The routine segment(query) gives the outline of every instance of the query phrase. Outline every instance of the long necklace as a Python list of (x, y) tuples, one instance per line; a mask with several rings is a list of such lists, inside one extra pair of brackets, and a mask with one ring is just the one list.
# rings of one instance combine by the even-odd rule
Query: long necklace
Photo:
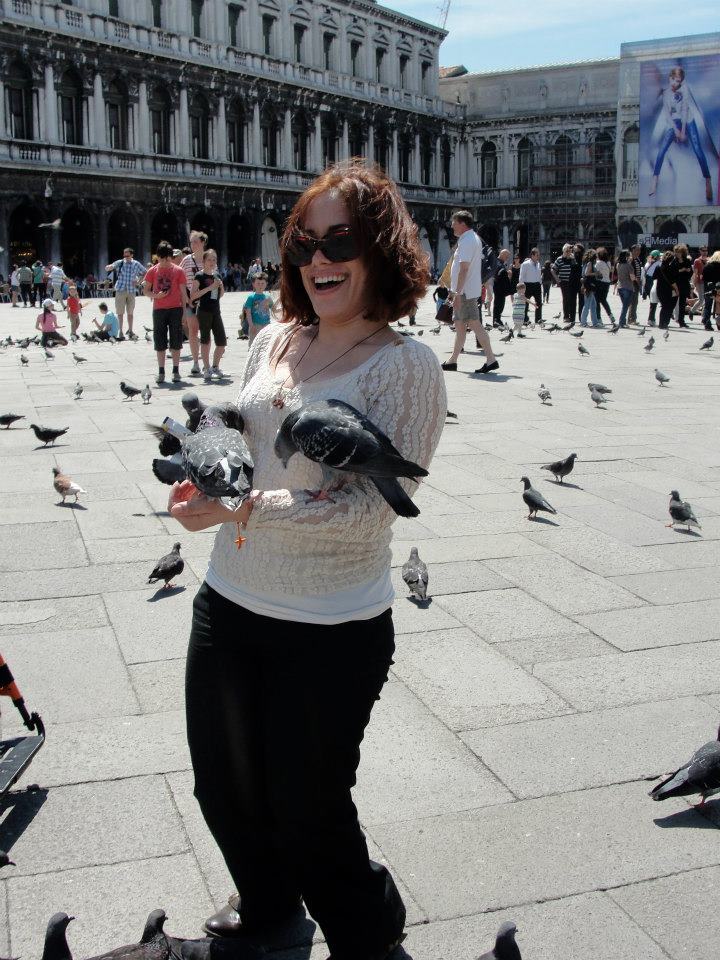
[[(272, 405), (281, 410), (285, 404), (285, 385), (291, 377), (310, 348), (317, 337), (319, 332), (319, 329), (313, 336), (305, 349), (297, 361), (279, 386), (277, 391), (272, 401)], [(310, 375), (298, 381), (295, 385), (296, 386), (313, 378), (348, 354), (358, 346), (365, 342), (381, 331), (376, 330), (351, 346), (342, 353), (315, 371)], [(282, 360), (282, 353), (279, 359)]]

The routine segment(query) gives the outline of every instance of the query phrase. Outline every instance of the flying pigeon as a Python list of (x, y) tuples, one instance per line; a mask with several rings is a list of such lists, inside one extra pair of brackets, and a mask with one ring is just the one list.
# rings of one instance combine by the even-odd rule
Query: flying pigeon
[(660, 386), (664, 386), (670, 379), (669, 377), (657, 368), (655, 368), (655, 377), (658, 382)]
[(517, 927), (514, 921), (506, 921), (500, 927), (497, 934), (494, 948), (492, 950), (482, 954), (479, 960), (522, 960), (521, 954), (515, 940), (515, 935), (517, 931)]
[(584, 330), (582, 329), (578, 331), (570, 330), (570, 335), (577, 338), (581, 338), (584, 334)]
[(368, 476), (386, 501), (399, 516), (413, 517), (419, 515), (419, 510), (398, 482), (398, 477), (415, 479), (429, 475), (424, 468), (404, 458), (382, 431), (365, 416), (349, 404), (337, 399), (330, 399), (304, 405), (284, 419), (275, 440), (275, 452), (285, 467), (292, 456), (299, 452), (323, 468), (323, 489), (311, 495), (311, 499), (330, 499), (329, 492), (337, 471)]
[(609, 402), (605, 395), (599, 391), (595, 388), (592, 388), (590, 394), (591, 399), (596, 405), (598, 407), (607, 402)]
[(500, 338), (500, 342), (506, 343), (514, 338), (514, 333), (512, 329), (509, 329), (506, 334), (506, 335)]
[(418, 547), (412, 547), (409, 558), (402, 567), (402, 577), (410, 592), (420, 601), (425, 601), (427, 597), (427, 590), (429, 578), (426, 564), (419, 558)]
[(714, 337), (712, 336), (704, 342), (700, 348), (700, 350), (709, 350), (713, 348), (714, 342)]
[(29, 364), (29, 359), (26, 354), (22, 353), (21, 352), (20, 359), (21, 363), (24, 367), (25, 366)]
[(58, 218), (50, 222), (38, 224), (38, 229), (46, 229), (59, 230), (61, 226), (61, 218)]
[(651, 352), (655, 343), (655, 338), (651, 335), (648, 341), (644, 347), (645, 352)]
[(35, 424), (30, 424), (30, 427), (34, 432), (38, 440), (46, 446), (50, 444), (54, 445), (57, 439), (68, 431), (70, 427), (62, 428), (54, 428), (39, 426)]
[(610, 394), (614, 391), (602, 384), (594, 383), (588, 383), (587, 385), (589, 390), (592, 392), (594, 390), (601, 394)]
[(152, 391), (147, 383), (141, 392), (141, 396), (145, 405), (149, 404), (152, 396)]
[(563, 482), (563, 478), (571, 473), (574, 468), (577, 454), (572, 452), (567, 458), (542, 466), (540, 469), (547, 470), (553, 474), (556, 480)]
[(8, 854), (4, 850), (0, 850), (0, 869), (6, 866), (16, 866), (15, 862), (10, 859)]
[(75, 399), (80, 399), (83, 393), (83, 387), (78, 381), (73, 391)]
[(578, 352), (582, 355), (590, 355), (590, 351), (586, 348), (584, 347), (582, 343), (578, 343)]
[(234, 508), (244, 502), (251, 491), (254, 463), (242, 433), (244, 423), (238, 408), (232, 404), (226, 403), (208, 407), (203, 411), (196, 433), (182, 439), (182, 465), (188, 478), (202, 494), (212, 498), (219, 498)]
[(51, 917), (47, 925), (42, 960), (72, 960), (72, 956), (66, 940), (66, 932), (68, 924), (75, 918), (59, 911)]
[(544, 384), (540, 384), (540, 389), (537, 394), (543, 404), (547, 404), (547, 403), (551, 398), (550, 390), (546, 388)]
[(87, 362), (87, 358), (83, 357), (79, 355), (74, 352), (72, 352), (72, 356), (76, 364), (77, 365), (81, 363)]
[(174, 586), (170, 581), (181, 574), (184, 569), (184, 562), (180, 555), (181, 544), (177, 541), (173, 546), (172, 551), (168, 554), (160, 558), (148, 579), (147, 583), (155, 583), (161, 580), (165, 581), (162, 589), (168, 589)]
[(699, 807), (704, 807), (707, 797), (720, 791), (720, 730), (718, 730), (718, 739), (706, 743), (698, 749), (687, 763), (665, 778), (650, 791), (649, 796), (657, 802), (671, 797), (687, 796), (698, 792), (701, 796)]
[(672, 527), (676, 524), (685, 525), (688, 531), (691, 526), (701, 529), (701, 526), (696, 517), (689, 503), (681, 500), (678, 490), (673, 490), (670, 495), (669, 510), (672, 522), (666, 526)]
[(138, 388), (126, 383), (125, 381), (121, 381), (120, 386), (121, 392), (131, 401), (135, 396), (140, 395), (142, 391)]
[(520, 478), (524, 485), (523, 499), (529, 510), (528, 520), (535, 518), (538, 511), (542, 511), (549, 512), (553, 514), (557, 512), (542, 495), (540, 492), (533, 488), (528, 477)]
[(78, 494), (87, 492), (68, 476), (62, 473), (61, 469), (53, 466), (52, 471), (54, 478), (53, 485), (58, 494), (62, 496), (63, 505), (67, 496), (73, 495), (75, 498), (74, 502), (78, 503)]
[(0, 425), (8, 429), (13, 423), (25, 418), (24, 415), (17, 415), (10, 413), (0, 415)]

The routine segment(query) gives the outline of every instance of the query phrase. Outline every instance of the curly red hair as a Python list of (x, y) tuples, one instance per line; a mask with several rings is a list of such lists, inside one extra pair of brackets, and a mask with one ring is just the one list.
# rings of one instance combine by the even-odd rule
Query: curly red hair
[(339, 194), (347, 206), (353, 228), (358, 233), (362, 258), (367, 266), (371, 284), (365, 314), (369, 318), (388, 323), (393, 322), (415, 309), (419, 300), (426, 292), (429, 281), (427, 256), (420, 245), (417, 228), (395, 183), (376, 165), (360, 158), (331, 165), (311, 183), (295, 204), (286, 223), (280, 243), (282, 267), (280, 294), (285, 320), (310, 325), (316, 321), (316, 315), (302, 281), (300, 269), (289, 263), (286, 252), (290, 236), (302, 227), (306, 212), (315, 198), (331, 190)]

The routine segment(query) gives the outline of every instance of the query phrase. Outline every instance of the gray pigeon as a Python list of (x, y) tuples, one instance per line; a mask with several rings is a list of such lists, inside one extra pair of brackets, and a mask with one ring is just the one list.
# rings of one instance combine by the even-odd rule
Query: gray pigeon
[(182, 395), (181, 402), (188, 416), (185, 426), (194, 433), (196, 431), (201, 417), (207, 406), (204, 402), (202, 402), (194, 392), (188, 391)]
[(672, 797), (686, 796), (697, 793), (701, 795), (699, 807), (704, 807), (707, 797), (720, 792), (720, 741), (720, 728), (717, 739), (706, 743), (696, 751), (688, 762), (673, 773), (666, 777), (650, 791), (649, 796), (657, 802)]
[(125, 381), (121, 381), (120, 386), (121, 392), (131, 401), (135, 396), (140, 395), (142, 391), (138, 388), (126, 383)]
[(570, 335), (577, 338), (581, 338), (584, 334), (584, 330), (580, 329), (582, 330), (576, 331), (572, 330), (571, 332), (570, 330)]
[(42, 960), (73, 960), (66, 938), (66, 932), (68, 924), (75, 918), (59, 911), (51, 917), (47, 925)]
[(78, 382), (74, 388), (73, 392), (75, 399), (80, 399), (83, 393), (83, 386)]
[(648, 341), (643, 349), (647, 352), (651, 352), (654, 347), (655, 341), (654, 337), (651, 335)]
[(668, 341), (670, 337), (670, 333), (669, 330), (666, 329), (663, 335), (663, 337), (664, 341)]
[(665, 385), (665, 383), (669, 382), (670, 378), (665, 374), (657, 368), (655, 368), (655, 377), (661, 387)]
[(252, 457), (242, 434), (244, 423), (238, 408), (232, 404), (226, 403), (206, 408), (202, 414), (196, 432), (182, 440), (182, 465), (188, 478), (202, 494), (212, 498), (219, 498), (229, 506), (237, 507), (246, 500), (251, 490), (254, 464)]
[(0, 869), (6, 866), (16, 866), (15, 862), (10, 859), (8, 854), (4, 850), (0, 850)]
[(407, 562), (402, 566), (402, 577), (411, 593), (420, 601), (425, 601), (427, 597), (427, 590), (429, 578), (426, 564), (419, 558), (418, 547), (413, 547), (410, 552), (410, 556)]
[(398, 482), (398, 476), (416, 480), (429, 474), (424, 468), (404, 458), (382, 431), (358, 410), (341, 400), (327, 399), (304, 405), (289, 415), (282, 423), (275, 440), (275, 452), (285, 467), (292, 456), (299, 452), (323, 468), (323, 489), (311, 495), (311, 499), (331, 499), (328, 495), (337, 471), (368, 476), (385, 500), (399, 516), (413, 517), (419, 515), (419, 510)]
[(578, 352), (582, 355), (590, 355), (590, 351), (586, 348), (584, 347), (582, 343), (578, 343)]
[(26, 354), (22, 353), (21, 352), (20, 359), (21, 363), (24, 367), (25, 366), (29, 364), (29, 359)]
[(605, 395), (598, 391), (597, 389), (593, 388), (590, 394), (592, 400), (596, 405), (596, 407), (600, 407), (603, 403), (609, 402)]
[[(164, 910), (155, 910), (148, 916), (140, 942), (121, 946), (91, 959), (94, 960), (169, 960), (171, 953), (171, 942), (162, 929), (166, 918)], [(176, 940), (179, 949), (180, 943)]]
[(589, 390), (592, 392), (594, 390), (601, 394), (612, 394), (613, 390), (601, 384), (595, 383), (588, 383), (587, 385)]
[(551, 395), (549, 389), (546, 388), (544, 384), (541, 384), (538, 392), (538, 396), (543, 404), (547, 404), (548, 401), (551, 400)]
[(509, 329), (505, 335), (500, 338), (500, 342), (506, 343), (514, 338), (514, 333), (512, 329)]
[(182, 458), (180, 454), (175, 454), (167, 458), (156, 458), (152, 460), (152, 471), (156, 478), (161, 482), (168, 485), (172, 485), (184, 481), (187, 477), (185, 470), (182, 464)]
[(506, 921), (500, 927), (497, 934), (494, 948), (480, 956), (479, 960), (522, 960), (521, 954), (515, 940), (515, 935), (517, 931), (517, 927), (514, 921)]
[(541, 469), (549, 471), (554, 475), (555, 479), (562, 483), (564, 477), (570, 474), (574, 468), (577, 457), (577, 453), (571, 453), (567, 458), (542, 466)]
[(146, 384), (141, 393), (141, 395), (144, 404), (149, 404), (152, 396), (152, 392), (148, 384)]
[(714, 337), (712, 336), (704, 342), (700, 348), (700, 350), (709, 350), (713, 347), (714, 343)]
[(149, 584), (164, 580), (163, 589), (169, 589), (175, 585), (170, 582), (174, 578), (182, 573), (184, 569), (184, 562), (180, 555), (181, 544), (177, 541), (173, 546), (172, 551), (160, 559), (153, 570), (148, 579)]
[(553, 514), (557, 512), (548, 502), (539, 491), (533, 488), (528, 477), (525, 476), (520, 479), (524, 483), (523, 499), (529, 510), (528, 520), (535, 518), (538, 511), (544, 511)]
[(56, 440), (67, 432), (70, 428), (52, 428), (30, 424), (30, 427), (35, 434), (38, 440), (46, 446), (50, 444), (54, 445)]
[(77, 365), (82, 363), (87, 362), (87, 358), (84, 357), (79, 355), (74, 352), (72, 352), (72, 356), (76, 364)]
[(0, 415), (0, 426), (4, 426), (7, 430), (15, 422), (25, 418), (24, 415), (17, 415), (10, 413)]
[(646, 328), (644, 325), (643, 327), (641, 327), (637, 334), (640, 338), (645, 336)]
[(701, 526), (694, 513), (690, 504), (686, 501), (682, 501), (677, 490), (673, 490), (670, 495), (669, 510), (672, 522), (666, 526), (673, 528), (675, 524), (684, 525), (689, 530), (691, 526), (701, 529)]

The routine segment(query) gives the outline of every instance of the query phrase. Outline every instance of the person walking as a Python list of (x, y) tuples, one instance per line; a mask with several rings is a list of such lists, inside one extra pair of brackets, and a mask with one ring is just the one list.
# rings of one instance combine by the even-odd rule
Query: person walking
[(18, 308), (19, 284), (19, 267), (17, 264), (13, 264), (12, 270), (10, 276), (10, 284), (11, 302), (13, 308)]
[(596, 298), (596, 284), (599, 275), (596, 271), (597, 252), (593, 249), (589, 249), (584, 254), (582, 278), (584, 301), (580, 317), (580, 325), (584, 327), (588, 326), (587, 320), (589, 316), (594, 327), (602, 328), (603, 324), (599, 315)]
[(610, 255), (606, 247), (597, 247), (596, 254), (597, 259), (594, 264), (595, 278), (595, 288), (594, 293), (597, 306), (597, 312), (598, 318), (601, 318), (601, 311), (603, 308), (612, 324), (616, 322), (612, 311), (607, 299), (611, 283), (611, 268)]
[(577, 316), (580, 317), (584, 306), (584, 287), (582, 277), (584, 266), (585, 246), (581, 243), (576, 243), (573, 247), (573, 254), (576, 264), (576, 271), (574, 275), (573, 280), (576, 285), (575, 295), (577, 299)]
[(36, 260), (31, 266), (33, 277), (33, 306), (40, 306), (45, 298), (46, 282), (46, 270), (43, 264), (40, 260)]
[(18, 269), (17, 274), (21, 298), (24, 307), (33, 306), (33, 292), (32, 288), (33, 276), (33, 270), (26, 264), (22, 264)]
[(690, 312), (691, 317), (697, 312), (702, 316), (704, 309), (704, 295), (703, 272), (705, 266), (708, 261), (708, 248), (705, 246), (699, 247), (698, 256), (693, 262), (693, 266), (692, 283), (697, 299)]
[(580, 270), (573, 254), (572, 244), (567, 243), (563, 245), (561, 256), (556, 259), (552, 266), (552, 272), (554, 280), (561, 287), (563, 319), (573, 325), (575, 324), (577, 305), (577, 297), (579, 285)]
[(656, 271), (656, 281), (657, 293), (660, 306), (659, 328), (667, 329), (672, 318), (679, 297), (678, 276), (678, 263), (673, 251), (668, 250), (663, 253), (658, 269)]
[(134, 249), (127, 246), (123, 251), (123, 257), (106, 266), (105, 269), (107, 273), (114, 272), (116, 277), (114, 289), (115, 293), (115, 313), (118, 319), (119, 329), (119, 339), (123, 339), (123, 323), (124, 313), (127, 312), (127, 331), (129, 340), (137, 340), (138, 338), (133, 329), (134, 317), (134, 309), (138, 285), (145, 276), (146, 270), (142, 263), (134, 259)]
[(619, 327), (625, 327), (634, 289), (634, 269), (630, 259), (630, 252), (626, 249), (622, 249), (619, 253), (617, 259), (615, 275), (616, 275), (615, 290), (620, 297), (622, 306), (618, 321)]
[(532, 248), (529, 257), (524, 260), (519, 271), (519, 281), (525, 284), (525, 322), (527, 322), (529, 302), (534, 301), (535, 307), (534, 324), (542, 324), (542, 268), (540, 262), (540, 252), (538, 248)]
[(494, 275), (493, 292), (493, 328), (503, 329), (503, 323), (502, 316), (507, 297), (512, 294), (511, 283), (512, 272), (511, 263), (511, 255), (509, 250), (503, 249), (499, 253)]
[(489, 335), (480, 321), (478, 300), (482, 292), (482, 242), (473, 228), (473, 217), (468, 210), (459, 210), (452, 215), (452, 228), (457, 240), (456, 248), (452, 260), (449, 299), (452, 303), (455, 329), (455, 342), (451, 357), (441, 365), (444, 371), (457, 371), (457, 361), (464, 347), (468, 328), (473, 332), (486, 358), (483, 367), (474, 372), (489, 373), (499, 368), (499, 364), (493, 352)]
[(686, 244), (678, 244), (674, 246), (673, 251), (677, 264), (677, 284), (678, 288), (677, 319), (678, 325), (686, 329), (685, 313), (688, 298), (691, 292), (691, 283), (693, 272), (693, 265)]
[(542, 277), (543, 303), (549, 303), (550, 292), (554, 282), (552, 271), (552, 264), (550, 260), (545, 260), (542, 270)]
[(190, 372), (190, 377), (197, 377), (201, 375), (199, 364), (200, 353), (199, 338), (199, 328), (196, 313), (196, 306), (190, 300), (189, 293), (195, 277), (202, 270), (203, 262), (203, 255), (208, 239), (207, 234), (201, 231), (192, 230), (189, 235), (190, 252), (185, 255), (180, 263), (186, 277), (187, 296), (184, 307), (184, 320), (187, 330), (188, 341), (192, 357), (192, 364)]
[[(203, 364), (203, 375), (205, 383), (211, 382), (213, 377), (219, 380), (224, 377), (219, 365), (227, 344), (227, 338), (221, 315), (220, 300), (225, 293), (223, 282), (218, 271), (217, 253), (211, 249), (203, 253), (203, 268), (194, 278), (190, 294), (191, 301), (195, 302), (199, 331), (201, 357)], [(214, 342), (214, 350), (212, 364), (210, 362), (210, 351), (211, 335)]]
[(627, 313), (627, 325), (637, 325), (637, 312), (642, 286), (642, 270), (641, 247), (636, 244), (630, 248), (628, 261), (631, 266), (631, 277), (633, 285), (632, 295)]
[(157, 354), (158, 370), (155, 382), (159, 385), (165, 383), (165, 360), (169, 342), (173, 365), (172, 376), (173, 383), (180, 383), (179, 363), (182, 344), (182, 320), (188, 299), (186, 275), (182, 268), (172, 263), (173, 249), (172, 244), (162, 240), (156, 249), (157, 263), (146, 272), (144, 280), (144, 292), (153, 302), (153, 334), (154, 348)]

